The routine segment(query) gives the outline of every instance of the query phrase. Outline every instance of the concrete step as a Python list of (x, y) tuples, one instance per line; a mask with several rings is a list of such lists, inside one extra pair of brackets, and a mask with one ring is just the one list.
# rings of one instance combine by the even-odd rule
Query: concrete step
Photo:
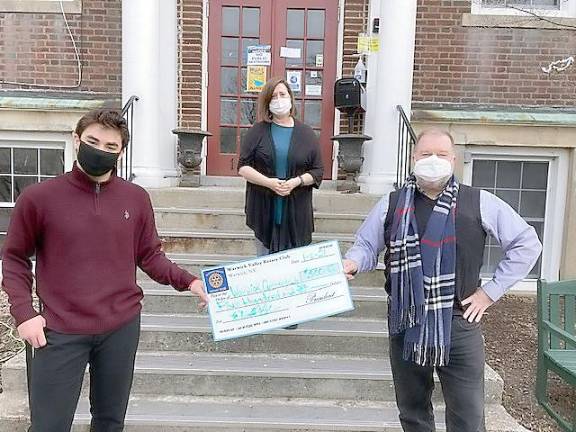
[[(144, 291), (145, 295), (143, 303), (143, 311), (149, 313), (189, 313), (197, 311), (197, 297), (187, 292), (178, 292), (169, 286), (161, 285), (151, 281), (139, 283)], [(385, 319), (387, 315), (387, 296), (383, 288), (373, 287), (362, 287), (354, 286), (350, 288), (355, 310), (337, 315), (340, 317), (352, 317), (372, 319)]]
[[(197, 188), (154, 188), (148, 189), (154, 207), (163, 208), (169, 207), (186, 208), (231, 208), (244, 209), (245, 188), (241, 188), (214, 186), (206, 186)], [(367, 214), (381, 197), (373, 195), (361, 194), (345, 194), (332, 190), (315, 190), (313, 194), (313, 204), (315, 211), (322, 213), (344, 213)]]
[(172, 351), (238, 353), (297, 354), (324, 354), (354, 356), (383, 357), (388, 351), (387, 325), (385, 320), (368, 320), (337, 318), (326, 318), (301, 324), (294, 330), (280, 329), (265, 333), (226, 341), (214, 342), (208, 317), (191, 314), (142, 314), (142, 329), (139, 350), (156, 351)]
[[(337, 431), (358, 432), (401, 432), (397, 410), (394, 403), (370, 403), (355, 401), (320, 401), (289, 398), (275, 399), (219, 398), (208, 398), (165, 396), (143, 396), (135, 395), (131, 399), (126, 420), (125, 432), (244, 432), (255, 431), (278, 432), (333, 432)], [(17, 398), (12, 395), (1, 394), (0, 399), (0, 432), (26, 432), (28, 412), (24, 395)], [(486, 409), (488, 432), (528, 432), (512, 419), (500, 405), (488, 405)], [(88, 432), (90, 423), (89, 406), (86, 398), (82, 398), (79, 404), (72, 432)], [(443, 408), (439, 405), (436, 409), (437, 431), (445, 430)]]
[[(195, 275), (199, 275), (202, 269), (229, 264), (254, 258), (254, 255), (237, 255), (215, 254), (203, 253), (201, 252), (196, 254), (180, 253), (169, 253), (168, 256), (171, 260)], [(349, 284), (353, 286), (378, 287), (384, 287), (384, 276), (383, 267), (380, 266), (377, 270), (367, 273), (359, 273)], [(151, 280), (145, 273), (138, 269), (137, 274), (137, 279), (144, 282)]]
[[(136, 359), (133, 394), (201, 396), (214, 397), (220, 396), (270, 398), (289, 397), (296, 398), (368, 401), (395, 401), (395, 396), (390, 365), (388, 358), (360, 358), (308, 355), (230, 354), (163, 352), (139, 352)], [(4, 388), (10, 392), (26, 393), (25, 355), (21, 354), (5, 364), (2, 371)], [(503, 389), (503, 382), (493, 370), (488, 367), (485, 375), (486, 403), (500, 403)], [(443, 401), (439, 384), (434, 391), (434, 401), (439, 402)], [(84, 394), (88, 394), (89, 373), (84, 378)]]
[[(256, 254), (256, 249), (254, 237), (252, 231), (242, 230), (244, 231), (210, 231), (192, 230), (188, 231), (170, 230), (160, 230), (159, 235), (163, 244), (163, 250), (168, 253), (178, 253), (199, 254), (203, 253), (216, 254), (251, 255)], [(354, 243), (354, 237), (350, 234), (324, 233), (315, 233), (312, 237), (314, 242), (319, 242), (331, 240), (338, 240), (343, 255)]]
[[(246, 230), (244, 209), (216, 208), (154, 208), (158, 230), (180, 230), (184, 231), (193, 229), (204, 230), (230, 230), (237, 231)], [(315, 233), (333, 233), (354, 234), (364, 219), (366, 215), (349, 213), (325, 213), (315, 212)]]

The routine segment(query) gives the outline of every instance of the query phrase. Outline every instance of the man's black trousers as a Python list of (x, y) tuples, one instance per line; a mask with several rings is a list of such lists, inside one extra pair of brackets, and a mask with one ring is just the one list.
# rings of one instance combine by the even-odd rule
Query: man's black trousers
[[(447, 432), (481, 432), (485, 431), (484, 420), (484, 371), (485, 357), (484, 342), (480, 324), (468, 322), (458, 315), (454, 315), (452, 323), (450, 357), (448, 365), (436, 368), (442, 389), (446, 410), (445, 416)], [(434, 387), (433, 367), (425, 367), (403, 360), (403, 345), (404, 333), (390, 337), (390, 356), (397, 403), (400, 413), (400, 419), (404, 432), (435, 432), (434, 417), (431, 398)]]
[(91, 432), (119, 432), (123, 430), (126, 411), (133, 378), (134, 363), (140, 332), (140, 314), (117, 330), (101, 335), (75, 335), (58, 333), (50, 330), (46, 330), (47, 346), (35, 350), (31, 365), (31, 379), (29, 385), (30, 397), (31, 423), (30, 432), (66, 432), (70, 431), (79, 397), (86, 366), (90, 365), (90, 402), (92, 418)]

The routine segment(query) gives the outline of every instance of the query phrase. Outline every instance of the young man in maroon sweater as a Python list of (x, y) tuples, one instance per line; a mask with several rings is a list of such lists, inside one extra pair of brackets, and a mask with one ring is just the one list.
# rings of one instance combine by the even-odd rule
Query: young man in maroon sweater
[[(79, 396), (86, 365), (90, 363), (90, 396), (93, 432), (122, 432), (132, 381), (135, 355), (139, 339), (142, 292), (136, 282), (136, 270), (138, 266), (157, 282), (171, 285), (179, 291), (189, 290), (200, 298), (201, 307), (205, 306), (207, 299), (202, 282), (167, 259), (162, 250), (155, 226), (153, 211), (149, 197), (145, 190), (116, 176), (115, 167), (129, 140), (129, 134), (125, 120), (117, 112), (104, 109), (88, 113), (78, 122), (74, 135), (74, 143), (78, 158), (71, 172), (29, 187), (19, 197), (13, 212), (2, 256), (3, 287), (7, 293), (20, 336), (36, 349), (31, 364), (30, 396), (31, 432), (64, 432), (70, 430)], [(36, 254), (36, 291), (44, 306), (39, 314), (32, 305), (33, 274), (30, 257)]]

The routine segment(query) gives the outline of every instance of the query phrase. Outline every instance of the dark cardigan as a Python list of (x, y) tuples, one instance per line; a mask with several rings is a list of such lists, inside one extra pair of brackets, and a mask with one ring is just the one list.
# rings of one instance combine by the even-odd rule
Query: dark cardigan
[[(312, 186), (319, 188), (323, 175), (323, 166), (318, 138), (311, 127), (295, 119), (288, 155), (288, 179), (307, 173), (311, 174), (315, 183), (310, 186), (302, 186), (294, 188), (289, 196), (285, 197), (285, 202), (281, 226), (274, 228), (274, 199), (276, 194), (268, 188), (247, 182), (245, 210), (247, 226), (253, 230), (257, 239), (272, 252), (284, 250), (307, 245), (311, 243), (314, 227), (312, 201)], [(275, 178), (275, 154), (271, 132), (271, 124), (266, 122), (258, 122), (251, 127), (242, 141), (238, 167), (249, 166), (267, 177)]]

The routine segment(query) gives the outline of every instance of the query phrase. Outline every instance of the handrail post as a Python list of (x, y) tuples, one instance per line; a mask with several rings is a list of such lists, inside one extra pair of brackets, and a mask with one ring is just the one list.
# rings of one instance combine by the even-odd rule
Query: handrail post
[(132, 182), (136, 176), (133, 173), (133, 142), (134, 120), (134, 104), (140, 99), (137, 95), (131, 96), (122, 109), (121, 113), (127, 123), (130, 135), (127, 152), (124, 157), (124, 161), (121, 165), (121, 176), (126, 180)]
[(415, 132), (412, 127), (408, 118), (401, 105), (397, 105), (397, 109), (399, 113), (398, 133), (397, 154), (397, 177), (395, 186), (397, 189), (401, 187), (403, 183), (410, 171), (410, 166), (412, 155), (412, 151), (417, 139)]

